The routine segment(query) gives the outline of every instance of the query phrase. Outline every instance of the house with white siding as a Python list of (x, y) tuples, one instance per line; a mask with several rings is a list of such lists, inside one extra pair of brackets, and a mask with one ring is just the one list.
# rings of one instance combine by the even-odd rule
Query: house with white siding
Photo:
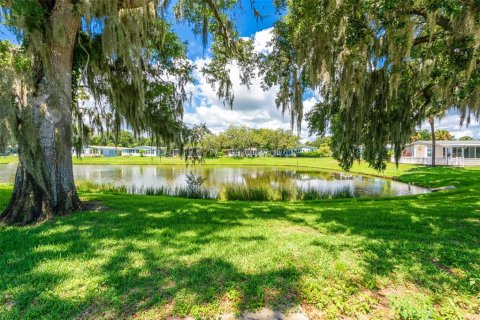
[[(480, 141), (447, 141), (442, 140), (436, 141), (435, 154), (435, 165), (461, 166), (480, 166)], [(412, 164), (431, 165), (432, 161), (433, 147), (431, 141), (417, 141), (407, 145), (402, 152), (400, 163), (407, 164)]]
[[(119, 156), (151, 156), (164, 155), (167, 149), (163, 148), (159, 148), (148, 146), (142, 146), (130, 148), (110, 146), (87, 146), (83, 148), (81, 156), (91, 157), (100, 156), (108, 157)], [(73, 152), (76, 156), (75, 150)]]

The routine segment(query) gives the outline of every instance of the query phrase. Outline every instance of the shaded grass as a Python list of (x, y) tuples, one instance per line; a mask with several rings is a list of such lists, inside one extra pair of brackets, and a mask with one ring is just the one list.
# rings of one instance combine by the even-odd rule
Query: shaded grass
[[(380, 318), (394, 317), (407, 319), (438, 318), (463, 318), (480, 313), (480, 186), (474, 183), (479, 179), (480, 171), (469, 169), (424, 168), (401, 175), (399, 180), (435, 185), (457, 184), (459, 188), (449, 192), (385, 199), (356, 199), (313, 201), (290, 203), (234, 202), (110, 194), (81, 193), (84, 200), (102, 202), (110, 211), (78, 213), (27, 228), (0, 226), (0, 319), (133, 318), (153, 319), (171, 316), (183, 317), (212, 318), (219, 314), (266, 307), (282, 310), (301, 303), (307, 311), (321, 310), (326, 318), (345, 316), (357, 317), (367, 313)], [(5, 207), (11, 190), (11, 186), (0, 186), (0, 207)]]

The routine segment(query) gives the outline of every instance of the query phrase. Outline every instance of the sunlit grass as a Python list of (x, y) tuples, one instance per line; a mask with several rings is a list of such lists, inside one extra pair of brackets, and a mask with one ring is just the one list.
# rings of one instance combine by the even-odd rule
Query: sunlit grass
[[(301, 305), (310, 316), (321, 314), (326, 318), (350, 317), (359, 318), (368, 314), (377, 319), (392, 317), (410, 319), (461, 319), (480, 314), (480, 169), (419, 168), (399, 176), (399, 180), (431, 186), (457, 185), (456, 190), (415, 196), (372, 199), (350, 199), (295, 202), (236, 202), (187, 199), (157, 196), (141, 196), (110, 193), (80, 193), (83, 200), (97, 205), (93, 211), (77, 213), (33, 226), (23, 227), (0, 226), (0, 319), (134, 318), (153, 319), (172, 317), (214, 318), (219, 315), (266, 307), (283, 311)], [(11, 191), (11, 185), (0, 185), (0, 208), (6, 207)]]

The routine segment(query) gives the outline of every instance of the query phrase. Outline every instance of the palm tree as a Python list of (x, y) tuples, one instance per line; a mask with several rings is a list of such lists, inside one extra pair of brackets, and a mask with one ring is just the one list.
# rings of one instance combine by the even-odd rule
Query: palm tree
[(436, 159), (436, 146), (435, 125), (435, 118), (440, 119), (444, 117), (446, 112), (445, 108), (437, 104), (433, 103), (431, 103), (428, 112), (428, 118), (427, 120), (430, 125), (431, 134), (432, 148), (432, 160), (431, 164), (433, 167), (436, 166), (435, 157)]

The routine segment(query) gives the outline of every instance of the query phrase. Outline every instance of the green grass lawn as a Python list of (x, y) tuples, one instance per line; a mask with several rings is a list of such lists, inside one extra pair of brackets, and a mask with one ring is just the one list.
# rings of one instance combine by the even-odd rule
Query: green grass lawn
[(0, 156), (0, 164), (3, 164), (14, 163), (18, 161), (18, 157), (14, 156)]
[[(467, 319), (480, 313), (480, 170), (447, 168), (401, 168), (399, 172), (389, 167), (399, 180), (430, 186), (457, 185), (457, 190), (422, 195), (386, 199), (336, 200), (284, 203), (252, 202), (228, 202), (164, 197), (82, 193), (83, 200), (99, 202), (102, 206), (95, 212), (81, 212), (29, 227), (0, 227), (0, 319), (129, 318), (152, 319), (176, 317), (214, 318), (218, 315), (262, 308), (286, 310), (299, 305), (312, 317), (337, 318), (371, 314), (374, 318), (433, 319)], [(6, 206), (12, 187), (3, 184), (0, 188), (0, 209)], [(295, 159), (271, 159), (273, 164), (288, 164), (295, 165)], [(243, 159), (244, 164), (256, 164), (252, 159)], [(227, 163), (230, 159), (216, 160)]]

